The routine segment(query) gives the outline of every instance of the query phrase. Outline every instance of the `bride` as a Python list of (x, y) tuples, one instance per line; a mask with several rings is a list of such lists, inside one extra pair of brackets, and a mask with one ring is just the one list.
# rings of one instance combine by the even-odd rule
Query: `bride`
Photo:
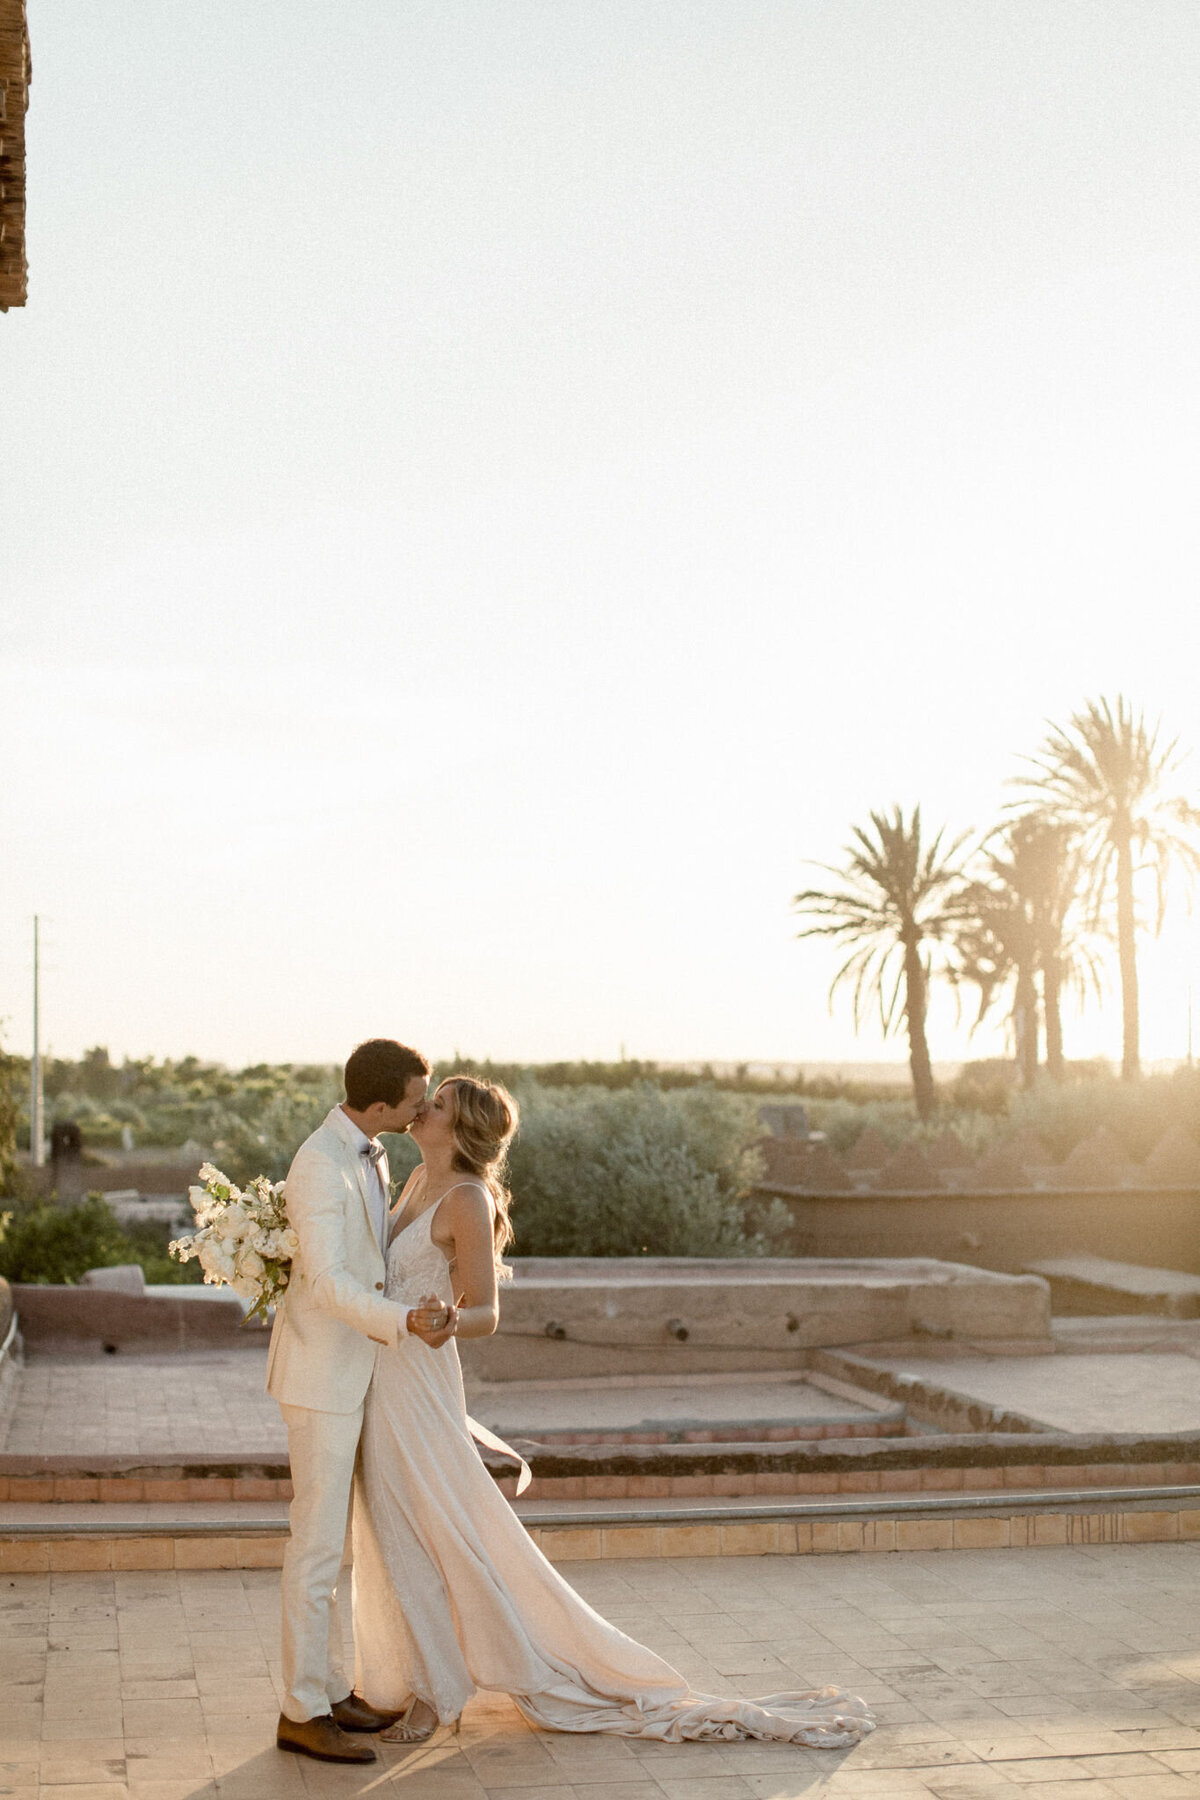
[(668, 1663), (606, 1622), (572, 1589), (538, 1550), (481, 1461), (471, 1434), (454, 1337), (484, 1337), (497, 1330), (501, 1254), (513, 1237), (502, 1167), (519, 1119), (516, 1102), (501, 1086), (458, 1075), (443, 1081), (410, 1129), (423, 1157), (392, 1213), (385, 1293), (412, 1308), (409, 1334), (378, 1360), (367, 1398), (354, 1510), (354, 1607), (358, 1692), (379, 1710), (405, 1710), (383, 1739), (421, 1743), (442, 1723), (454, 1725), (477, 1688), (507, 1693), (534, 1726), (562, 1731), (615, 1733), (663, 1740), (761, 1738), (829, 1748), (850, 1745), (874, 1728), (863, 1701), (835, 1689), (774, 1695), (759, 1701), (697, 1695)]

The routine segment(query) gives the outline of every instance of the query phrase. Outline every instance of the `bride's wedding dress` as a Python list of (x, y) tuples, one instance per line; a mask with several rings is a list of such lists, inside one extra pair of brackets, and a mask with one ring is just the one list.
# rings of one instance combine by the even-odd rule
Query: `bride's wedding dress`
[[(668, 1663), (605, 1621), (561, 1577), (534, 1544), (480, 1459), (468, 1425), (460, 1365), (453, 1340), (437, 1351), (411, 1335), (379, 1357), (367, 1400), (354, 1510), (354, 1606), (357, 1691), (379, 1708), (398, 1709), (414, 1693), (435, 1709), (442, 1723), (455, 1720), (478, 1688), (508, 1693), (531, 1724), (553, 1730), (612, 1733), (666, 1740), (760, 1738), (828, 1748), (850, 1745), (874, 1728), (864, 1702), (834, 1688), (748, 1700), (697, 1695)], [(433, 1208), (422, 1213), (395, 1237), (388, 1252), (386, 1293), (409, 1307), (431, 1293), (452, 1300), (446, 1257), (431, 1236)]]

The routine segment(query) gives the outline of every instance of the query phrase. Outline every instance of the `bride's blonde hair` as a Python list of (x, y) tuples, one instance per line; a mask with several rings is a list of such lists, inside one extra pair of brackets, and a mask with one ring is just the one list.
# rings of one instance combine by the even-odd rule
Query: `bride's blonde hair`
[(454, 1168), (475, 1176), (487, 1186), (495, 1205), (494, 1244), (497, 1266), (502, 1275), (511, 1275), (502, 1262), (503, 1253), (514, 1237), (510, 1218), (511, 1198), (505, 1179), (508, 1148), (519, 1126), (519, 1109), (517, 1101), (502, 1085), (467, 1075), (452, 1075), (441, 1082), (436, 1092), (448, 1096), (455, 1149)]

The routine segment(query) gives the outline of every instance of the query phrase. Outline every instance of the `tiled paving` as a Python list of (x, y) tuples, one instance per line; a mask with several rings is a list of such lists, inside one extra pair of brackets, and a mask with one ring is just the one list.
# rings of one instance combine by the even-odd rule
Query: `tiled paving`
[(206, 1454), (274, 1452), (286, 1460), (286, 1436), (277, 1404), (264, 1392), (266, 1347), (223, 1352), (191, 1352), (185, 1356), (33, 1357), (22, 1372), (8, 1429), (0, 1441), (0, 1450), (9, 1455), (144, 1454), (161, 1463), (177, 1458), (200, 1459)]
[[(286, 1455), (286, 1438), (276, 1403), (265, 1393), (266, 1346), (220, 1352), (190, 1352), (187, 1356), (33, 1357), (20, 1375), (14, 1411), (0, 1450), (9, 1455), (76, 1454), (148, 1454), (158, 1461), (240, 1451)], [(750, 1421), (766, 1421), (762, 1435), (786, 1421), (815, 1435), (828, 1420), (831, 1436), (880, 1428), (878, 1411), (794, 1378), (748, 1376), (672, 1381), (524, 1382), (477, 1384), (471, 1390), (471, 1410), (493, 1429), (518, 1433), (582, 1428), (617, 1434), (676, 1429), (699, 1435), (719, 1421), (736, 1421), (744, 1432)]]
[(896, 1434), (898, 1408), (883, 1402), (874, 1407), (827, 1391), (799, 1376), (773, 1373), (679, 1377), (473, 1383), (469, 1403), (473, 1416), (504, 1436), (553, 1434), (555, 1441), (588, 1441), (594, 1434), (633, 1441), (661, 1441), (675, 1435), (685, 1440), (782, 1437), (785, 1431), (814, 1437), (884, 1432)]
[[(7, 1433), (0, 1422), (0, 1450), (10, 1455), (69, 1454), (145, 1454), (159, 1462), (214, 1453), (286, 1454), (286, 1441), (277, 1407), (265, 1392), (266, 1345), (182, 1356), (33, 1357), (22, 1372)], [(1052, 1429), (1079, 1432), (1133, 1431), (1144, 1434), (1200, 1429), (1200, 1355), (1148, 1352), (1049, 1356), (871, 1359), (888, 1368), (1035, 1417)], [(576, 1424), (608, 1430), (691, 1420), (701, 1427), (714, 1419), (821, 1418), (870, 1418), (865, 1408), (797, 1381), (773, 1376), (697, 1381), (473, 1384), (470, 1403), (477, 1417), (499, 1430), (556, 1430)]]
[(1054, 1429), (1073, 1432), (1132, 1432), (1147, 1436), (1165, 1432), (1200, 1430), (1200, 1365), (1196, 1356), (1180, 1353), (1094, 1354), (1076, 1356), (1062, 1355), (1018, 1357), (904, 1358), (872, 1357), (880, 1366), (1025, 1414)]
[(412, 1750), (382, 1746), (381, 1762), (358, 1771), (282, 1757), (271, 1745), (278, 1690), (278, 1574), (266, 1571), (14, 1575), (0, 1581), (0, 1789), (22, 1800), (326, 1800), (393, 1794), (416, 1800), (664, 1800), (816, 1800), (820, 1796), (935, 1796), (937, 1800), (1168, 1800), (1200, 1793), (1200, 1549), (1181, 1544), (804, 1560), (749, 1558), (563, 1565), (590, 1602), (673, 1660), (698, 1688), (754, 1694), (834, 1680), (863, 1694), (875, 1708), (881, 1728), (854, 1751), (835, 1753), (757, 1744), (675, 1746), (531, 1732), (506, 1700), (482, 1696), (469, 1707), (461, 1736)]

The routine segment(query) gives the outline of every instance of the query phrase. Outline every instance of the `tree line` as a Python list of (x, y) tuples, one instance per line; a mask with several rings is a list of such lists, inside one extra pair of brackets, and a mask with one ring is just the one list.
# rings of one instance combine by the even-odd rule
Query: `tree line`
[(1176, 787), (1180, 747), (1122, 695), (1086, 701), (1064, 726), (1049, 724), (1042, 744), (1011, 783), (1016, 791), (1002, 822), (983, 835), (924, 834), (920, 806), (870, 813), (867, 825), (853, 826), (841, 865), (816, 864), (833, 882), (800, 890), (791, 904), (803, 921), (798, 937), (828, 937), (847, 953), (830, 985), (830, 999), (848, 987), (856, 1030), (869, 1011), (876, 1010), (885, 1035), (906, 1030), (915, 1105), (924, 1120), (938, 1107), (926, 1026), (930, 983), (935, 977), (977, 994), (975, 1026), (1002, 1008), (1023, 1087), (1031, 1086), (1042, 1066), (1053, 1081), (1064, 1077), (1062, 1010), (1065, 995), (1100, 994), (1105, 945), (1116, 943), (1122, 1007), (1122, 1077), (1136, 1081), (1140, 1072), (1137, 942), (1140, 932), (1162, 930), (1170, 876), (1178, 871), (1187, 889), (1200, 869), (1200, 810)]

